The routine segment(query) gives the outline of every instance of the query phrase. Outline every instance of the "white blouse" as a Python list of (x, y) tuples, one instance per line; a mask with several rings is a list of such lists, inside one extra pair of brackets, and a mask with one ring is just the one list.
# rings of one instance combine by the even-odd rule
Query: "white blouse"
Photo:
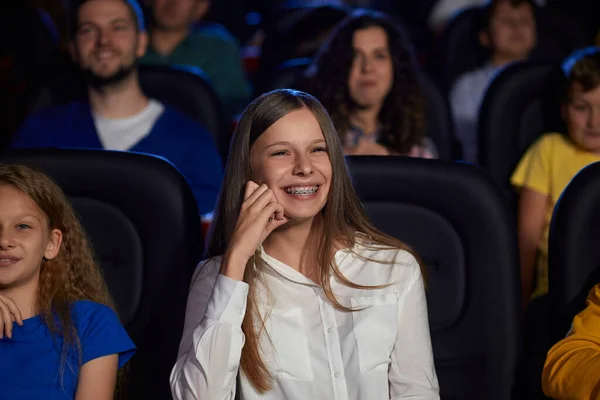
[(343, 312), (333, 307), (320, 287), (299, 272), (262, 252), (265, 267), (264, 284), (258, 285), (259, 309), (263, 315), (273, 306), (266, 322), (266, 334), (261, 335), (260, 348), (273, 377), (273, 389), (261, 395), (257, 392), (243, 374), (238, 374), (241, 352), (246, 339), (240, 327), (246, 311), (248, 285), (219, 274), (221, 257), (201, 263), (194, 275), (188, 300), (185, 325), (177, 362), (171, 374), (170, 381), (173, 397), (178, 400), (273, 399), (286, 400), (365, 400), (413, 399), (428, 400), (439, 399), (438, 383), (433, 361), (423, 281), (418, 263), (408, 252), (386, 249), (375, 249), (356, 244), (353, 250), (364, 257), (386, 262), (382, 263), (362, 259), (348, 249), (337, 251), (335, 260), (341, 271), (350, 281), (363, 285), (392, 284), (382, 289), (359, 290), (344, 286), (332, 277), (332, 288), (341, 304), (361, 311)]

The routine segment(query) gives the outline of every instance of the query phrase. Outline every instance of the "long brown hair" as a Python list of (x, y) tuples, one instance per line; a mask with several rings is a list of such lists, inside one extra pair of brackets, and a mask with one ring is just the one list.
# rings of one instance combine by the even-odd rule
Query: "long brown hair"
[(375, 27), (382, 28), (386, 33), (389, 51), (393, 67), (393, 83), (385, 99), (378, 117), (381, 131), (380, 143), (400, 154), (408, 154), (415, 145), (421, 145), (425, 136), (426, 119), (425, 114), (425, 103), (419, 81), (418, 68), (412, 47), (408, 37), (400, 23), (383, 13), (367, 10), (356, 10), (338, 25), (307, 71), (309, 91), (321, 101), (330, 114), (338, 133), (343, 136), (350, 128), (349, 116), (359, 107), (353, 100), (348, 87), (348, 80), (354, 59), (353, 38), (357, 31)]
[[(92, 249), (85, 233), (72, 207), (62, 190), (46, 175), (28, 166), (7, 164), (0, 164), (0, 183), (12, 186), (29, 196), (46, 216), (50, 230), (58, 229), (62, 232), (63, 240), (57, 256), (52, 259), (44, 260), (41, 265), (39, 280), (39, 287), (36, 300), (36, 310), (53, 336), (63, 338), (61, 374), (67, 364), (67, 355), (72, 350), (76, 351), (81, 361), (81, 343), (71, 315), (71, 308), (74, 302), (80, 300), (87, 300), (106, 305), (114, 309), (113, 302), (97, 264), (94, 259)], [(79, 366), (68, 366), (73, 369)]]
[[(405, 244), (379, 231), (371, 224), (353, 187), (344, 157), (339, 137), (325, 109), (314, 97), (303, 92), (287, 89), (281, 89), (264, 94), (252, 102), (245, 111), (234, 133), (222, 187), (217, 204), (213, 229), (206, 255), (212, 257), (224, 254), (233, 234), (243, 200), (245, 183), (252, 179), (250, 167), (250, 149), (255, 140), (274, 123), (292, 111), (305, 108), (311, 111), (318, 121), (325, 138), (332, 167), (332, 179), (326, 205), (313, 223), (310, 236), (316, 238), (312, 244), (315, 256), (315, 263), (325, 294), (336, 308), (347, 311), (351, 311), (339, 303), (331, 289), (330, 279), (333, 275), (342, 283), (352, 288), (369, 289), (373, 287), (354, 284), (343, 276), (334, 261), (332, 251), (337, 241), (352, 248), (357, 231), (369, 236), (372, 244), (382, 245), (390, 248), (411, 251)], [(247, 309), (242, 325), (245, 341), (241, 357), (241, 370), (258, 392), (263, 393), (271, 389), (271, 375), (260, 353), (259, 346), (260, 333), (264, 331), (264, 321), (258, 311), (256, 283), (261, 276), (262, 261), (258, 250), (246, 265), (244, 280), (249, 286)], [(262, 327), (257, 332), (255, 326)]]

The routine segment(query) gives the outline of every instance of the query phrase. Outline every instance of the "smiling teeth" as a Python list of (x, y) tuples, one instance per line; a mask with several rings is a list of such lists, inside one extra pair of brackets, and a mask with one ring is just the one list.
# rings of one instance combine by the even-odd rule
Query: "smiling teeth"
[(309, 195), (313, 194), (318, 190), (318, 186), (315, 186), (311, 187), (293, 187), (287, 188), (285, 189), (286, 193), (296, 195)]

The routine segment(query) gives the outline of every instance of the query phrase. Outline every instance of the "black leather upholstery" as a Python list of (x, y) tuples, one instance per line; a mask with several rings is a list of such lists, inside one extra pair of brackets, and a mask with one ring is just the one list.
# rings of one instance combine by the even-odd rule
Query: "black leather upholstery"
[[(217, 96), (208, 77), (199, 68), (184, 66), (150, 65), (139, 65), (138, 70), (140, 83), (145, 94), (187, 114), (203, 125), (213, 136), (221, 155), (225, 155), (229, 145), (228, 129), (220, 101)], [(69, 71), (64, 73), (55, 78), (40, 94), (33, 110), (59, 104), (64, 104), (86, 96), (86, 90), (84, 81), (79, 70), (74, 67)]]
[(480, 400), (509, 400), (517, 361), (520, 309), (520, 294), (517, 246), (514, 226), (506, 203), (499, 190), (485, 172), (471, 165), (435, 160), (427, 160), (396, 156), (382, 157), (350, 156), (348, 160), (356, 188), (371, 219), (378, 228), (410, 245), (422, 256), (427, 270), (429, 315), (435, 361), (443, 399)]
[(479, 115), (479, 164), (488, 171), (501, 186), (508, 198), (514, 201), (514, 194), (509, 181), (514, 169), (529, 146), (544, 132), (563, 130), (560, 120), (560, 102), (555, 76), (559, 69), (557, 65), (527, 62), (515, 64), (500, 72), (491, 83), (484, 97)]
[(150, 97), (155, 98), (193, 117), (214, 135), (215, 142), (222, 154), (229, 147), (228, 125), (218, 98), (207, 75), (199, 68), (186, 66), (142, 65), (139, 70), (140, 82), (143, 90)]
[[(586, 167), (577, 174), (565, 189), (554, 210), (549, 239), (549, 293), (551, 304), (555, 338), (564, 337), (569, 328), (571, 318), (584, 307), (586, 294), (594, 285), (600, 283), (598, 272), (600, 268), (600, 253), (597, 246), (600, 241), (600, 163), (595, 163)], [(567, 321), (561, 320), (566, 315)]]
[(18, 162), (36, 166), (53, 178), (62, 188), (71, 200), (91, 240), (108, 285), (114, 298), (122, 321), (138, 349), (130, 364), (127, 373), (125, 399), (170, 399), (169, 378), (170, 370), (175, 362), (183, 326), (187, 295), (191, 276), (204, 248), (201, 227), (195, 200), (184, 178), (170, 163), (158, 157), (134, 153), (93, 150), (55, 150), (21, 150), (4, 156), (1, 162)]
[(466, 8), (455, 15), (449, 22), (447, 27), (436, 48), (434, 69), (445, 89), (449, 90), (456, 79), (462, 74), (478, 67), (484, 62), (485, 54), (478, 41), (479, 18), (481, 13), (480, 8), (477, 7), (473, 8)]
[(454, 125), (450, 108), (447, 98), (429, 76), (425, 74), (420, 74), (420, 85), (425, 101), (426, 129), (426, 134), (435, 143), (440, 159), (451, 160), (458, 158), (456, 149), (457, 147), (454, 137)]
[(254, 85), (258, 94), (269, 91), (268, 87), (272, 86), (272, 77), (279, 65), (287, 59), (309, 57), (313, 57), (327, 38), (332, 29), (348, 15), (349, 10), (345, 6), (327, 5), (312, 7), (305, 7), (292, 4), (288, 4), (283, 7), (272, 6), (274, 12), (266, 23), (265, 39), (262, 45), (260, 64), (254, 79)]
[(282, 88), (289, 88), (301, 90), (305, 87), (306, 83), (304, 75), (305, 70), (312, 64), (312, 58), (293, 58), (295, 59), (290, 59), (282, 63), (277, 66), (271, 80), (268, 82), (268, 86), (266, 86), (266, 92)]

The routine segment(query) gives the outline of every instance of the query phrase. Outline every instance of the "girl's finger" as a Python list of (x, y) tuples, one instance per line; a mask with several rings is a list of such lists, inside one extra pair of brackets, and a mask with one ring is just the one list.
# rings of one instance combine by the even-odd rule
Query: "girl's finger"
[(247, 200), (254, 192), (259, 186), (258, 184), (252, 181), (248, 181), (246, 184), (245, 189), (244, 200)]
[[(282, 205), (276, 202), (273, 206), (273, 212), (269, 218), (268, 222), (265, 228), (267, 236), (274, 230), (288, 222), (288, 219), (284, 215), (284, 209)], [(280, 218), (276, 217), (278, 215), (282, 216)]]
[(12, 324), (12, 318), (10, 314), (9, 310), (5, 303), (0, 300), (0, 314), (1, 312), (0, 321), (0, 339), (6, 335), (6, 337), (11, 338)]
[(22, 319), (22, 315), (19, 309), (16, 304), (12, 299), (4, 297), (6, 298), (3, 299), (9, 310), (13, 317), (11, 320), (12, 322), (13, 318), (19, 325), (23, 325)]
[(267, 185), (266, 184), (262, 184), (243, 202), (242, 206), (242, 210), (245, 210), (253, 206), (253, 205), (257, 200), (263, 194), (268, 190), (269, 190)]
[(248, 210), (249, 213), (254, 214), (261, 213), (268, 205), (272, 203), (276, 203), (275, 195), (271, 189), (268, 189), (262, 193), (253, 203)]

